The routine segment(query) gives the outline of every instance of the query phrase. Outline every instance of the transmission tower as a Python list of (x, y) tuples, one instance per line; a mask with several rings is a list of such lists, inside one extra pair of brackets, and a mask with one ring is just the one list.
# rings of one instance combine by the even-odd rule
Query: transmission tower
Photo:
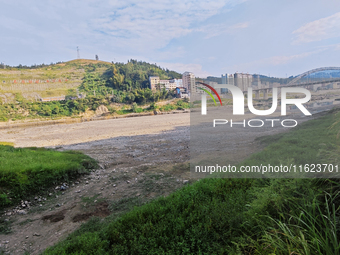
[(80, 59), (79, 47), (77, 45), (77, 58)]

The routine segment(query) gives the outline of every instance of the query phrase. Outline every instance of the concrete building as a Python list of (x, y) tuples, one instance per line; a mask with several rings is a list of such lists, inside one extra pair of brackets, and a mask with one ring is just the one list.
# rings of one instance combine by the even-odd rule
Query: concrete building
[(175, 87), (171, 89), (173, 89), (177, 87), (183, 87), (183, 84), (182, 79), (172, 79), (171, 81), (170, 79), (170, 84), (173, 84), (169, 86), (175, 86)]
[(152, 90), (156, 90), (157, 88), (157, 86), (160, 82), (160, 80), (158, 76), (151, 76), (149, 77), (150, 89)]
[[(221, 78), (221, 83), (224, 84), (235, 85), (234, 82), (234, 76), (235, 75), (231, 74), (226, 73), (224, 76), (222, 73)], [(224, 88), (221, 89), (221, 94), (225, 94), (228, 93), (228, 89)]]
[(253, 75), (255, 76), (253, 82), (253, 86), (258, 89), (261, 89), (262, 88), (261, 79), (260, 81), (260, 76), (258, 75)]
[(177, 99), (178, 98), (189, 98), (189, 96), (187, 92), (187, 89), (183, 87), (176, 87), (175, 91)]
[(177, 87), (182, 87), (182, 79), (161, 80), (159, 80), (161, 79), (157, 76), (150, 76), (149, 79), (150, 85), (150, 89), (153, 90), (166, 88), (164, 89), (168, 90), (173, 90)]
[(197, 87), (195, 83), (195, 75), (193, 73), (189, 72), (185, 72), (184, 74), (183, 72), (182, 79), (183, 87), (187, 89), (189, 93), (198, 93), (198, 91)]
[(249, 89), (247, 88), (252, 86), (253, 76), (251, 74), (239, 73), (235, 73), (234, 76), (234, 85), (238, 87), (243, 91), (247, 91)]

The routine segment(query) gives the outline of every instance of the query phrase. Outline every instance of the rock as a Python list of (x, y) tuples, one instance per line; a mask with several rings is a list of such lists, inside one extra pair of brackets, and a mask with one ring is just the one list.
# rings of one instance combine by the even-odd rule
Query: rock
[(30, 236), (26, 236), (26, 239), (30, 238), (28, 237)]
[(82, 191), (80, 190), (74, 192), (79, 193)]
[(127, 181), (128, 185), (130, 182), (131, 181)]
[(113, 184), (113, 187), (116, 187), (116, 184)]
[(58, 186), (54, 189), (57, 190), (61, 187)]
[(100, 105), (96, 110), (96, 115), (99, 116), (109, 113), (109, 111), (107, 107), (103, 105)]
[(60, 190), (62, 191), (66, 190), (66, 187), (64, 186), (60, 186)]
[(56, 207), (60, 207), (61, 206), (58, 202), (58, 204), (56, 204)]
[(39, 198), (38, 201), (39, 202), (41, 202), (43, 200)]
[(36, 200), (38, 200), (38, 197), (33, 198)]
[(52, 193), (49, 193), (49, 196), (52, 196)]
[(34, 233), (33, 236), (40, 236), (40, 234), (38, 233)]
[(75, 184), (79, 184), (78, 180), (77, 182), (76, 180)]
[(21, 215), (25, 215), (28, 213), (24, 210), (18, 210), (17, 213)]
[(89, 181), (86, 181), (85, 184), (89, 184)]
[(185, 184), (189, 183), (189, 180), (183, 180), (183, 184)]

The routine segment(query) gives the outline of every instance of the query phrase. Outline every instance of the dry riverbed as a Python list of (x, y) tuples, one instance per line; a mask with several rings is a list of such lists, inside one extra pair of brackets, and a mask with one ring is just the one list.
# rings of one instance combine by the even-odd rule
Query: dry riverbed
[[(61, 240), (75, 230), (92, 216), (105, 217), (112, 213), (118, 215), (130, 209), (135, 205), (139, 205), (156, 197), (165, 196), (184, 185), (191, 182), (188, 164), (189, 160), (190, 118), (188, 113), (179, 114), (161, 115), (131, 118), (96, 121), (64, 125), (56, 125), (37, 127), (17, 128), (1, 130), (0, 141), (12, 142), (19, 147), (38, 146), (51, 147), (60, 150), (78, 150), (98, 160), (100, 164), (100, 169), (95, 169), (90, 173), (68, 183), (59, 183), (46, 192), (27, 199), (17, 206), (2, 212), (0, 218), (9, 223), (12, 231), (8, 234), (0, 234), (0, 249), (11, 254), (23, 254), (27, 251), (31, 254), (38, 254), (48, 247)], [(233, 159), (235, 163), (264, 147), (254, 140), (258, 137), (287, 131), (287, 129), (279, 128), (266, 130), (262, 132), (253, 132), (241, 133), (235, 129), (235, 134), (230, 133), (227, 143), (235, 145), (233, 149), (243, 153), (234, 153)], [(221, 144), (218, 150), (230, 153), (229, 148)]]

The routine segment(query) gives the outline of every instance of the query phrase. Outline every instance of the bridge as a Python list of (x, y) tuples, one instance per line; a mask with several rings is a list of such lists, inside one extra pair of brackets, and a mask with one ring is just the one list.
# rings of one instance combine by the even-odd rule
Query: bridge
[[(320, 68), (317, 68), (303, 73), (299, 75), (288, 83), (283, 85), (277, 86), (274, 87), (276, 88), (289, 87), (301, 87), (326, 84), (340, 82), (340, 78), (334, 78), (328, 79), (318, 80), (303, 82), (298, 83), (298, 81), (307, 76), (311, 74), (323, 71), (334, 70), (339, 70), (340, 72), (340, 67), (324, 67)], [(255, 99), (260, 99), (260, 95), (262, 91), (263, 97), (263, 99), (268, 99), (268, 94), (271, 89), (272, 91), (272, 87), (266, 87), (268, 88), (264, 88), (252, 89), (255, 94)], [(244, 91), (245, 94), (248, 91)]]

